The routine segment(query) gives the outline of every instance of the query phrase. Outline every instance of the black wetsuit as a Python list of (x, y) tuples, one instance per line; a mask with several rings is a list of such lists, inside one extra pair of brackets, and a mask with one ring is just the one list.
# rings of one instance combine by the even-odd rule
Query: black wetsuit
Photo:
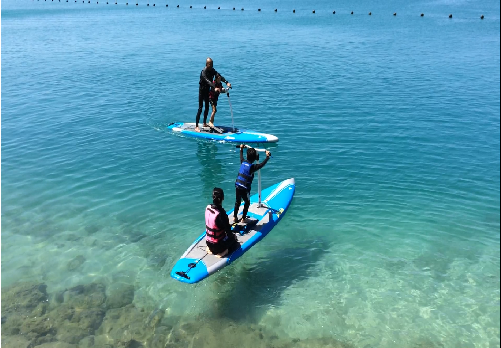
[(212, 204), (212, 208), (220, 212), (219, 213), (215, 221), (216, 224), (219, 229), (224, 230), (226, 235), (220, 242), (216, 243), (206, 242), (207, 246), (213, 254), (218, 254), (228, 249), (229, 253), (233, 252), (238, 245), (234, 235), (231, 231), (231, 226), (228, 218), (227, 213), (221, 205)]
[[(209, 93), (211, 88), (215, 88), (214, 82), (212, 82), (214, 78), (218, 73), (214, 68), (210, 67), (205, 67), (201, 72), (200, 76), (199, 89), (199, 106), (198, 111), (196, 117), (196, 127), (198, 127), (203, 106), (205, 102), (204, 119), (204, 125), (206, 122), (209, 110)], [(226, 79), (221, 75), (221, 81), (227, 83)]]
[[(251, 182), (248, 189), (236, 187), (236, 198), (234, 212), (234, 216), (236, 219), (242, 199), (244, 200), (244, 207), (242, 217), (246, 217), (250, 204), (250, 200)], [(262, 163), (256, 164), (251, 164), (250, 172), (254, 177), (254, 173), (263, 168), (268, 161), (270, 157), (266, 157)], [(240, 159), (241, 163), (244, 162), (244, 159), (242, 151), (240, 153)]]

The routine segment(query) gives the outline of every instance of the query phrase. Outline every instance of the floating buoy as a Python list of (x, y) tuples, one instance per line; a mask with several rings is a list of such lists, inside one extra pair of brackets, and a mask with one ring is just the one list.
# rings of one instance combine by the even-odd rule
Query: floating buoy
[(177, 9), (178, 8), (181, 6), (177, 5)]
[(155, 7), (155, 4), (152, 5)]
[(233, 11), (235, 11), (235, 7), (233, 7)]
[(312, 12), (314, 15), (316, 13), (314, 9)]
[(352, 15), (355, 13), (352, 11), (351, 14)]
[(336, 11), (333, 11), (333, 14), (336, 14)]
[(420, 13), (422, 14), (419, 16), (424, 17), (424, 13)]
[(453, 17), (451, 13), (449, 16), (449, 18), (452, 18)]
[(192, 9), (192, 6), (190, 4), (190, 9)]
[(295, 13), (296, 12), (294, 8), (293, 13)]
[(149, 6), (149, 3), (146, 5)]
[(220, 7), (218, 7), (218, 10), (220, 10)]
[(484, 15), (480, 15), (482, 16), (479, 18), (483, 20), (484, 19)]
[(396, 11), (393, 15), (393, 16), (397, 16), (397, 15)]
[(206, 6), (204, 6), (204, 9), (206, 9)]
[(273, 10), (276, 12), (277, 12), (277, 9)]
[(369, 12), (369, 16), (373, 15), (371, 14), (373, 13)]
[(244, 11), (244, 8), (242, 8), (241, 11)]
[(258, 12), (262, 11), (260, 10), (262, 9), (258, 9)]
[(168, 4), (166, 4), (166, 7), (168, 7)]

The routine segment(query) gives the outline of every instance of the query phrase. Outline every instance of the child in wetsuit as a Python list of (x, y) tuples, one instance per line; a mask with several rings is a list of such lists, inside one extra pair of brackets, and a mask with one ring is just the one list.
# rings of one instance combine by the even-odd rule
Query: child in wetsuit
[(214, 82), (215, 88), (210, 90), (209, 95), (209, 101), (212, 107), (212, 111), (209, 123), (209, 127), (212, 128), (214, 127), (214, 118), (217, 111), (217, 107), (218, 99), (220, 93), (225, 93), (229, 90), (224, 88), (223, 87), (221, 81), (221, 75), (217, 74)]

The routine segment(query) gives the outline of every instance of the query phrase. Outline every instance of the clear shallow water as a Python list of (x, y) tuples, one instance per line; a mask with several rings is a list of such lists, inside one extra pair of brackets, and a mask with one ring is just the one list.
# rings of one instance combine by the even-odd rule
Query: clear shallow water
[[(327, 2), (222, 2), (202, 10), (204, 2), (182, 3), (179, 9), (159, 1), (155, 7), (118, 5), (3, 1), (2, 10), (2, 288), (20, 281), (45, 281), (49, 293), (96, 281), (135, 285), (134, 304), (152, 310), (158, 308), (187, 322), (205, 323), (214, 317), (231, 320), (240, 325), (261, 324), (280, 337), (305, 339), (332, 338), (361, 347), (499, 347), (500, 112), (499, 5), (494, 2), (420, 2), (405, 6), (396, 2), (331, 4)], [(192, 121), (196, 112), (198, 76), (207, 55), (214, 58), (216, 68), (235, 85), (231, 98), (236, 124), (278, 135), (280, 142), (271, 148), (274, 157), (263, 171), (263, 186), (294, 176), (298, 187), (291, 210), (273, 233), (230, 268), (193, 287), (177, 283), (169, 278), (170, 268), (203, 229), (202, 213), (214, 186), (222, 186), (227, 194), (226, 207), (233, 205), (233, 183), (238, 166), (238, 154), (231, 145), (201, 142), (168, 134), (165, 126), (174, 121)], [(228, 102), (222, 97), (216, 122), (230, 123)], [(72, 260), (85, 260), (76, 268)]]

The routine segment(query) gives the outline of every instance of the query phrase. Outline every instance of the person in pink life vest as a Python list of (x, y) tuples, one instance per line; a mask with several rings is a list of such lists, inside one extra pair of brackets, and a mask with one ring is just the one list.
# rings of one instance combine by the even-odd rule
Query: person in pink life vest
[(212, 254), (223, 256), (234, 251), (239, 245), (235, 237), (231, 231), (231, 227), (228, 216), (222, 205), (224, 198), (224, 191), (220, 188), (215, 187), (212, 194), (213, 200), (213, 204), (208, 205), (205, 211), (206, 233), (206, 243), (209, 250)]
[(209, 127), (213, 128), (214, 126), (214, 119), (215, 115), (217, 112), (217, 106), (219, 94), (228, 92), (229, 88), (225, 89), (222, 85), (221, 80), (221, 75), (217, 74), (215, 79), (214, 84), (215, 87), (210, 89), (209, 96), (209, 101), (212, 107), (212, 111), (211, 116), (209, 122)]

